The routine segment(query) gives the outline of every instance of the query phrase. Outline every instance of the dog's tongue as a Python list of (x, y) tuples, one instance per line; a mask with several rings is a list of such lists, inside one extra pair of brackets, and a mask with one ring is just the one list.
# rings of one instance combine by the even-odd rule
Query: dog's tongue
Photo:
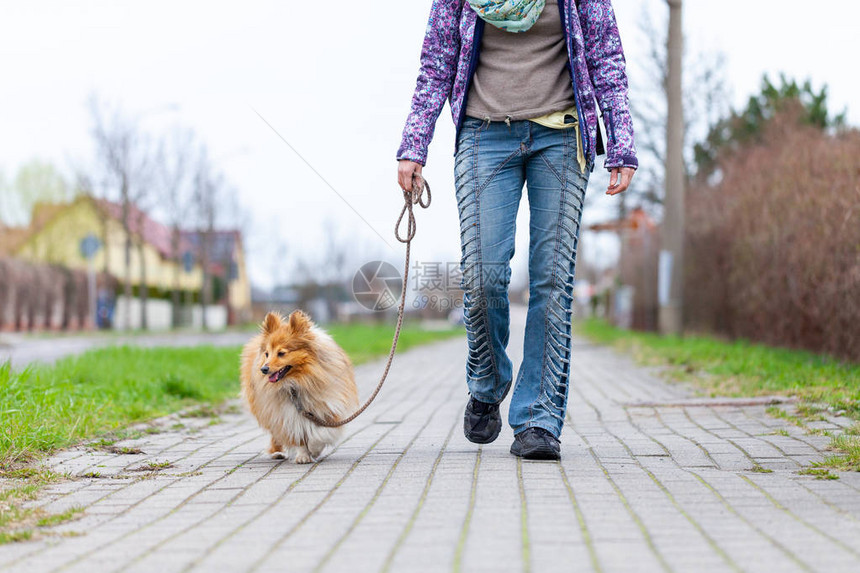
[(278, 381), (278, 376), (280, 372), (281, 371), (277, 371), (269, 376), (268, 378), (269, 382), (270, 382), (274, 383)]

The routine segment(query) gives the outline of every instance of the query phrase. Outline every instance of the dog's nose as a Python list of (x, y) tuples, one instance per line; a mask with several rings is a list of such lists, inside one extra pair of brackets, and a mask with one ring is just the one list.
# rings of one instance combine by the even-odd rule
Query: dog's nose
[(264, 374), (268, 374), (270, 370), (269, 366), (268, 365), (264, 365), (261, 369), (261, 372)]

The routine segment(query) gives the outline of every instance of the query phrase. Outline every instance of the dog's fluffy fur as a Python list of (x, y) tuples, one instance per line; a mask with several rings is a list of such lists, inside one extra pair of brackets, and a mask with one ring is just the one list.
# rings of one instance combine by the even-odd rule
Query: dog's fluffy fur
[(352, 365), (347, 355), (326, 332), (314, 324), (303, 311), (294, 311), (287, 320), (277, 313), (269, 313), (262, 324), (261, 333), (247, 343), (243, 351), (241, 371), (243, 397), (259, 424), (271, 433), (271, 444), (267, 452), (274, 458), (286, 458), (293, 452), (295, 463), (308, 463), (319, 458), (325, 447), (334, 444), (340, 436), (341, 429), (323, 427), (306, 418), (300, 411), (309, 411), (319, 419), (334, 421), (347, 416), (358, 408), (358, 394)]

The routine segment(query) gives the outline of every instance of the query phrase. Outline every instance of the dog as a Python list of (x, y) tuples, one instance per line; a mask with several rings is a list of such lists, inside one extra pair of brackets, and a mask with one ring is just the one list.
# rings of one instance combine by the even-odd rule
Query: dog
[(294, 452), (294, 463), (303, 464), (318, 460), (327, 445), (335, 445), (343, 429), (320, 426), (302, 414), (308, 412), (328, 423), (342, 419), (358, 408), (358, 395), (352, 363), (347, 355), (324, 330), (314, 324), (304, 312), (296, 310), (287, 319), (274, 312), (268, 313), (261, 325), (261, 332), (246, 344), (242, 354), (241, 369), (242, 397), (261, 427), (271, 433), (271, 444), (267, 451), (274, 459), (284, 459)]

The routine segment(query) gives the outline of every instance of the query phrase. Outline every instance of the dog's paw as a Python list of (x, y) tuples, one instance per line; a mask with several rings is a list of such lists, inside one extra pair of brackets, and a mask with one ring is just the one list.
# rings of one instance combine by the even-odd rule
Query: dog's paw
[(288, 456), (286, 452), (279, 450), (274, 450), (271, 448), (266, 448), (260, 451), (260, 455), (269, 457), (272, 459), (286, 459)]
[(312, 463), (313, 459), (309, 452), (299, 452), (295, 457), (294, 462), (297, 464), (305, 464)]

